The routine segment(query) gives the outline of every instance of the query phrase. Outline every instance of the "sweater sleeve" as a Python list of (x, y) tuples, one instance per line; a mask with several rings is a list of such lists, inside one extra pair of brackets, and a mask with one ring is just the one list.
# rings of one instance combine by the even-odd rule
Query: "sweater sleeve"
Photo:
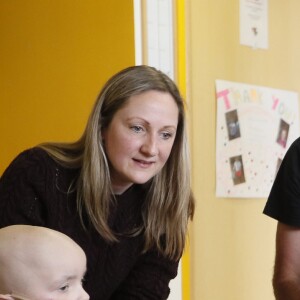
[(45, 184), (45, 171), (41, 163), (40, 150), (34, 149), (27, 150), (18, 155), (5, 171), (0, 180), (0, 227), (2, 227), (14, 224), (26, 224), (43, 226), (44, 224), (43, 208), (40, 200), (44, 194)]
[(150, 251), (142, 255), (135, 266), (121, 285), (111, 298), (113, 300), (151, 300), (160, 300), (167, 299), (170, 293), (169, 284), (170, 280), (176, 277), (178, 266), (178, 261), (173, 261), (165, 258), (156, 251)]

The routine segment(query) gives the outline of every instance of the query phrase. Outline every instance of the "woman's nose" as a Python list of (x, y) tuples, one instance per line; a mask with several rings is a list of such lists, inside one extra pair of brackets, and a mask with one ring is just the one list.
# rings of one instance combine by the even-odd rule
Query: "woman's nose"
[(141, 152), (146, 155), (149, 156), (154, 156), (158, 154), (158, 147), (156, 139), (152, 136), (148, 136), (144, 141), (141, 147)]

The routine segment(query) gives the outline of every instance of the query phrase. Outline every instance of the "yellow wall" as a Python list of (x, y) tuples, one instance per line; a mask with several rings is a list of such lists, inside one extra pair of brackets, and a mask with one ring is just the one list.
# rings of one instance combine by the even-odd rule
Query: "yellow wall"
[(221, 79), (295, 91), (300, 93), (300, 2), (296, 0), (281, 1), (277, 0), (269, 1), (269, 50), (256, 50), (239, 44), (239, 0), (190, 0), (186, 2), (188, 9), (187, 25), (188, 41), (188, 85), (189, 111), (192, 119), (193, 183), (195, 194), (197, 198), (197, 208), (191, 236), (191, 300), (274, 300), (271, 284), (274, 256), (275, 222), (261, 213), (267, 199), (220, 199), (215, 197), (215, 178), (216, 116), (215, 79)]
[(64, 141), (77, 139), (81, 134), (83, 130), (92, 105), (104, 81), (115, 72), (127, 66), (134, 64), (134, 50), (133, 1), (113, 0), (106, 1), (92, 0), (28, 0), (24, 1), (16, 0), (0, 1), (0, 138), (0, 175), (8, 164), (20, 151), (44, 141)]

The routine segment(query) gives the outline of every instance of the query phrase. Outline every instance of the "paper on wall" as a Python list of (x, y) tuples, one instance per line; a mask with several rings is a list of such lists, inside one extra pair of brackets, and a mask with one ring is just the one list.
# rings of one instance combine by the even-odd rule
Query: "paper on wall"
[(221, 80), (216, 80), (217, 115), (216, 150), (216, 197), (234, 197), (263, 198), (268, 196), (281, 162), (289, 146), (299, 135), (298, 94), (294, 92)]

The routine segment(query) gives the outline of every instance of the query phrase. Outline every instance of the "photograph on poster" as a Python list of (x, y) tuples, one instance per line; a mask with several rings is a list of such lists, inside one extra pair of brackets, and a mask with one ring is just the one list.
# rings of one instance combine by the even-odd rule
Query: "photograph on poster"
[(240, 154), (239, 156), (231, 157), (230, 159), (230, 163), (232, 174), (232, 178), (234, 185), (240, 184), (245, 182), (246, 181), (245, 178), (243, 164), (242, 156)]
[(216, 196), (222, 198), (264, 198), (268, 196), (281, 162), (287, 150), (291, 144), (299, 135), (299, 109), (298, 96), (296, 92), (277, 89), (272, 88), (222, 80), (216, 80), (217, 121), (216, 128)]
[(229, 140), (231, 140), (237, 138), (241, 136), (237, 110), (236, 109), (232, 111), (230, 111), (225, 113), (226, 122), (228, 131), (228, 136)]
[(278, 133), (277, 139), (277, 143), (284, 148), (286, 148), (286, 146), (288, 138), (289, 128), (289, 124), (283, 120), (281, 118)]

